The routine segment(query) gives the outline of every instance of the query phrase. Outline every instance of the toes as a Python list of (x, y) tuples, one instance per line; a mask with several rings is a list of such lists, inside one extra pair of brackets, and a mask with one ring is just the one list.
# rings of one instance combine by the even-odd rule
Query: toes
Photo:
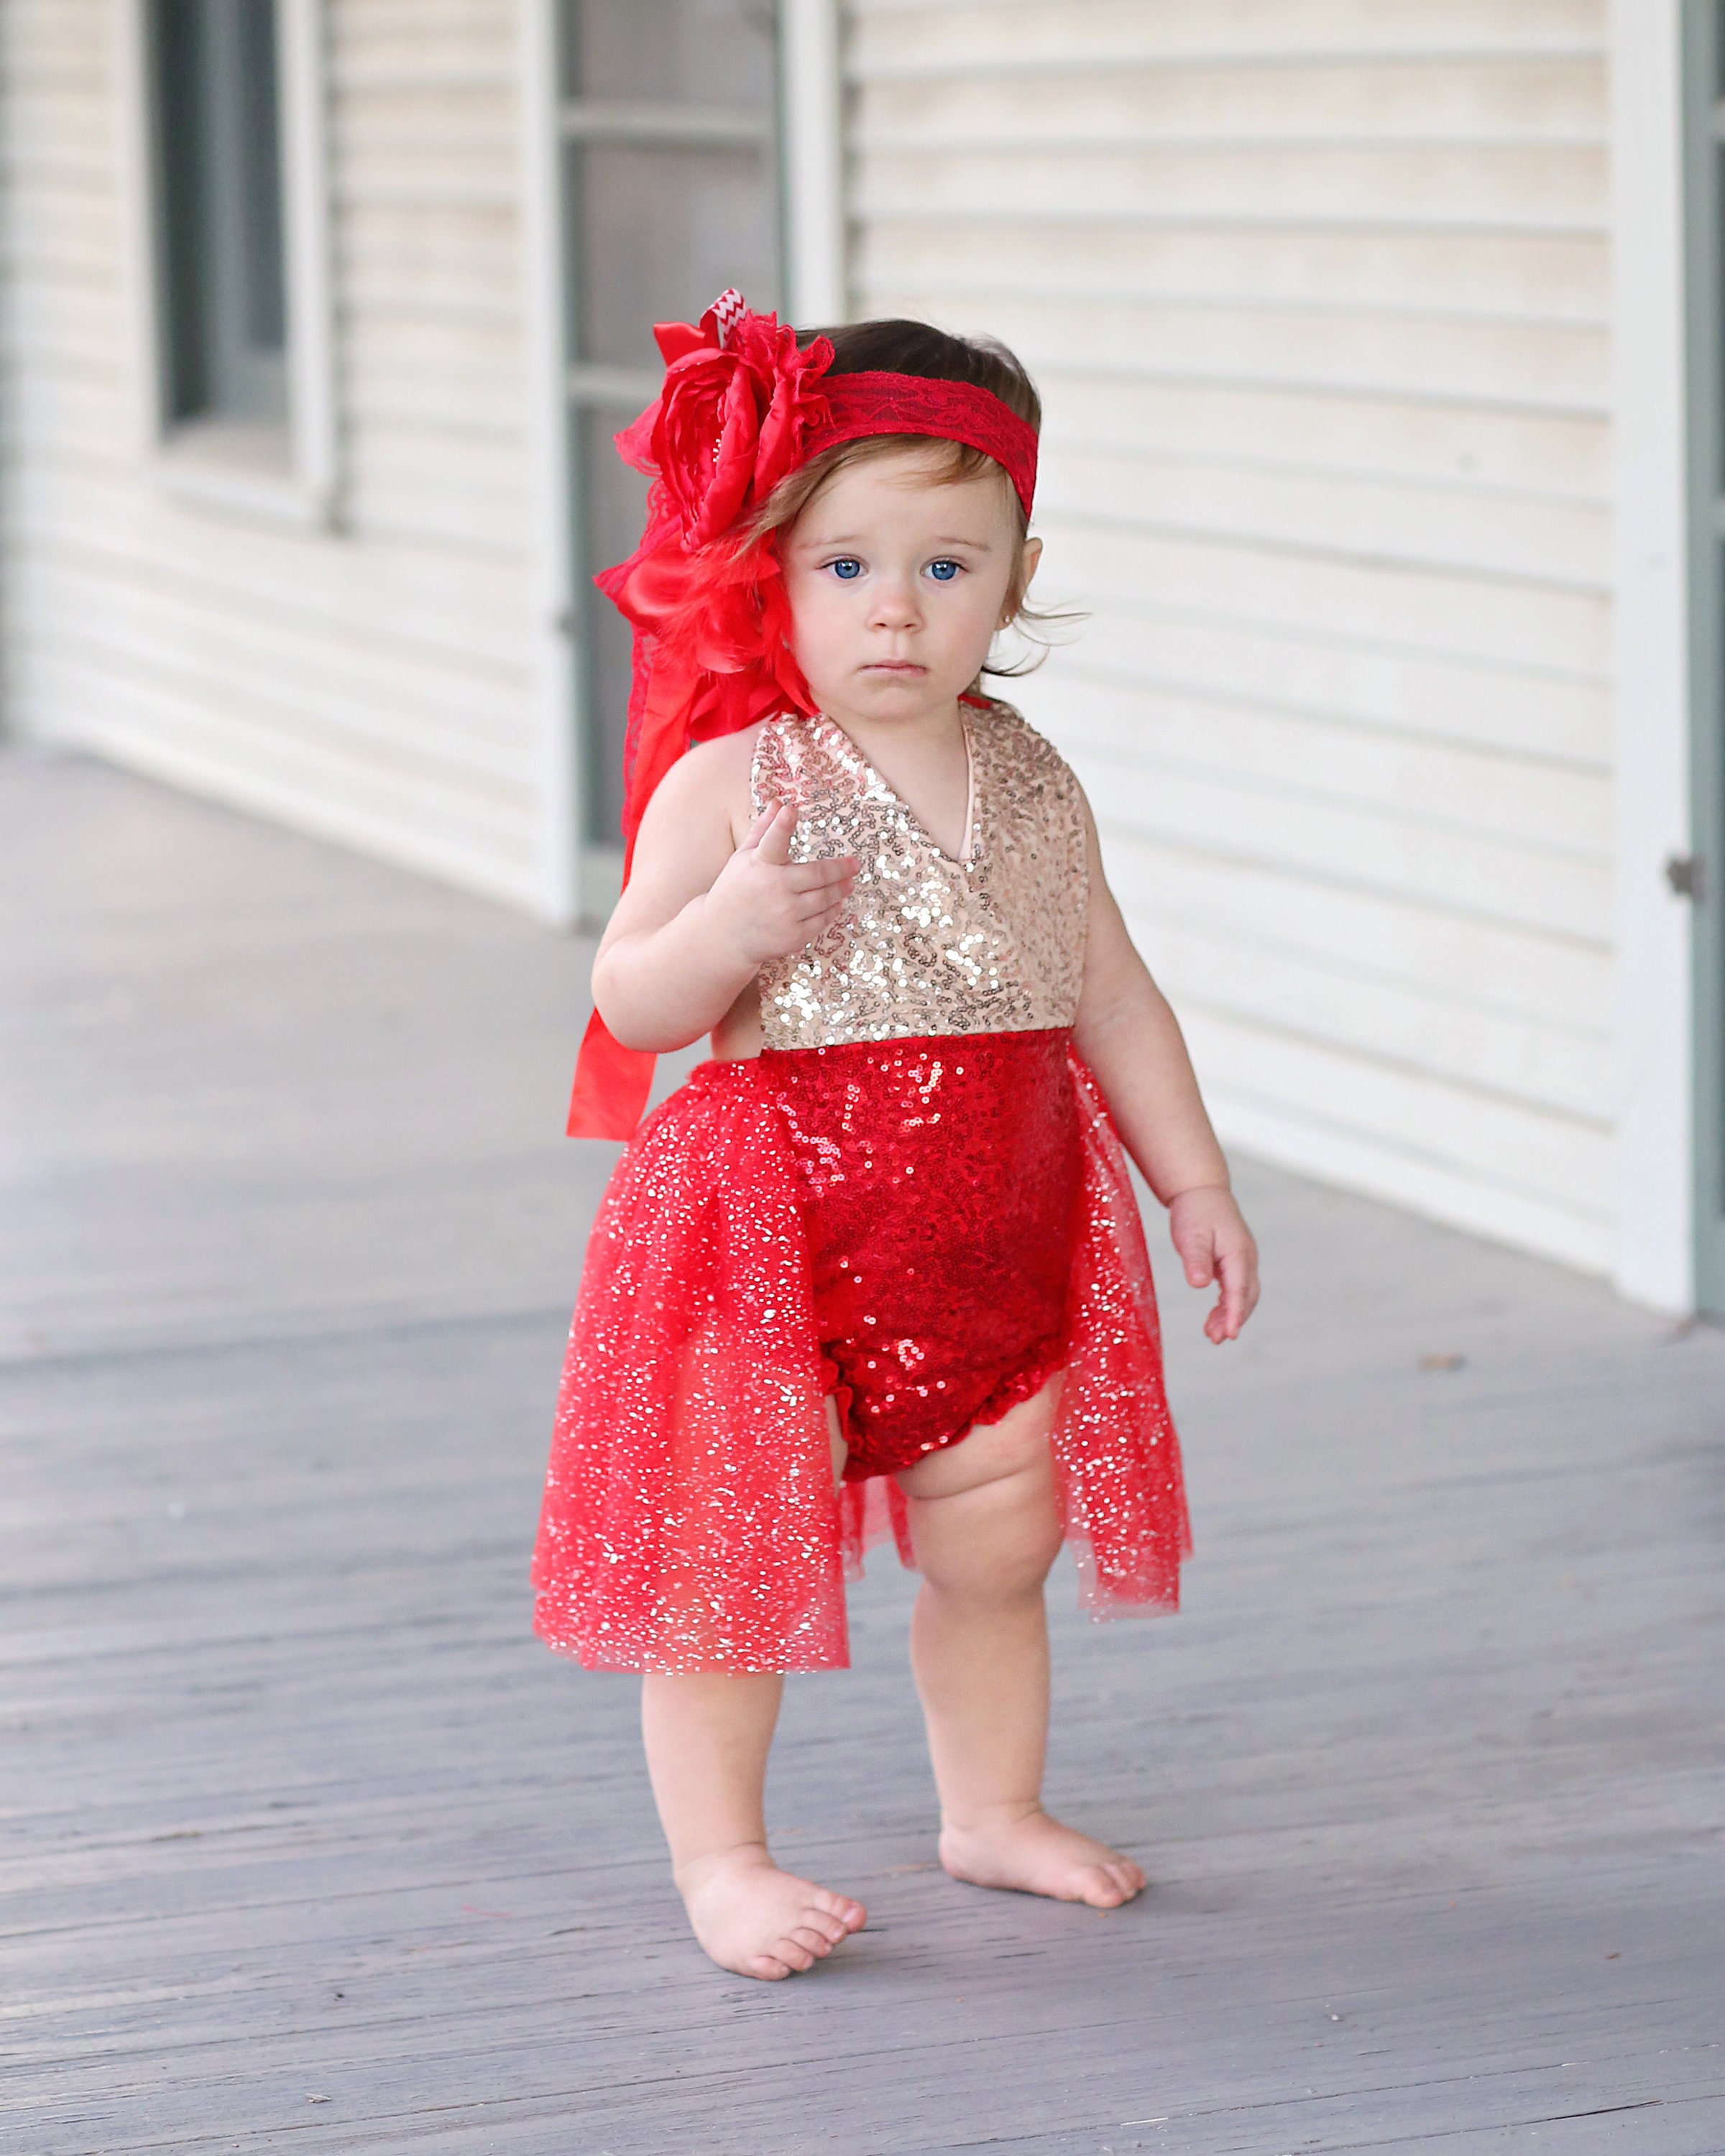
[(721, 1966), (763, 1981), (776, 1981), (811, 1969), (865, 1921), (862, 1905), (758, 1862), (706, 1882), (687, 1901), (698, 1941)]
[(1131, 1900), (1142, 1892), (1147, 1882), (1142, 1871), (1132, 1859), (1109, 1851), (1096, 1868), (1119, 1897), (1108, 1906), (1118, 1906), (1120, 1902)]
[(1101, 1866), (1088, 1868), (1086, 1883), (1082, 1891), (1082, 1897), (1091, 1906), (1100, 1907), (1117, 1907), (1130, 1897), (1128, 1891), (1110, 1869)]

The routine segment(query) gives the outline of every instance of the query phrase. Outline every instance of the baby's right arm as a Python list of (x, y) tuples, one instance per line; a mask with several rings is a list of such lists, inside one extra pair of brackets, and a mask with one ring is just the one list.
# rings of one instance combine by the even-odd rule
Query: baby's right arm
[(638, 832), (629, 881), (603, 936), (592, 973), (594, 1001), (614, 1038), (626, 1046), (664, 1054), (688, 1045), (716, 1026), (765, 963), (803, 949), (837, 918), (850, 891), (858, 865), (853, 858), (800, 863), (788, 860), (797, 815), (788, 803), (752, 818), (748, 775), (756, 728), (693, 748), (665, 775), (649, 803)]

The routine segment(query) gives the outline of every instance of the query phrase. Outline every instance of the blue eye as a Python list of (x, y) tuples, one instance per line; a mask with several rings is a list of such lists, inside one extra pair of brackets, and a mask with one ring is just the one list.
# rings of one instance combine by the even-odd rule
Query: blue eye
[(959, 574), (961, 564), (949, 559), (940, 559), (929, 564), (929, 575), (937, 581), (945, 583), (952, 581)]
[(828, 564), (833, 573), (842, 581), (853, 581), (863, 573), (863, 565), (855, 557), (841, 557)]

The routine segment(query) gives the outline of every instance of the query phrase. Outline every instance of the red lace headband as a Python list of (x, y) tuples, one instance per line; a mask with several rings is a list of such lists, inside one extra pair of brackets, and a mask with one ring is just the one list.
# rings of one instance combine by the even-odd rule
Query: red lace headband
[(805, 445), (805, 460), (844, 443), (875, 435), (913, 435), (960, 443), (984, 453), (1004, 469), (1028, 519), (1031, 516), (1036, 475), (1038, 438), (1033, 429), (992, 392), (973, 383), (931, 379), (884, 371), (826, 377), (824, 388), (832, 418), (812, 430)]
[[(786, 710), (814, 710), (792, 648), (790, 614), (772, 539), (740, 548), (734, 537), (788, 475), (825, 449), (860, 439), (896, 434), (958, 442), (992, 457), (1006, 472), (1028, 518), (1034, 495), (1038, 441), (1034, 429), (981, 386), (880, 372), (831, 376), (834, 347), (824, 336), (799, 350), (793, 329), (752, 311), (736, 290), (726, 290), (696, 325), (660, 324), (654, 332), (667, 367), (660, 398), (615, 439), (621, 457), (651, 479), (645, 531), (634, 555), (594, 578), (634, 629), (634, 673), (624, 750), (625, 878), (641, 816), (660, 780), (693, 742), (717, 737)], [(618, 1044), (595, 1011), (583, 1044), (568, 1123), (571, 1135), (628, 1138), (645, 1105), (655, 1058)]]

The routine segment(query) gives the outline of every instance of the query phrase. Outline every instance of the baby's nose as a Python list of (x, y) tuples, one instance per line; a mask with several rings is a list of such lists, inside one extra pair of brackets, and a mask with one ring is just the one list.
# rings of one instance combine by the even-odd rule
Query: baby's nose
[(897, 625), (916, 619), (916, 612), (914, 592), (909, 585), (893, 580), (882, 580), (877, 589), (875, 617), (879, 623)]

